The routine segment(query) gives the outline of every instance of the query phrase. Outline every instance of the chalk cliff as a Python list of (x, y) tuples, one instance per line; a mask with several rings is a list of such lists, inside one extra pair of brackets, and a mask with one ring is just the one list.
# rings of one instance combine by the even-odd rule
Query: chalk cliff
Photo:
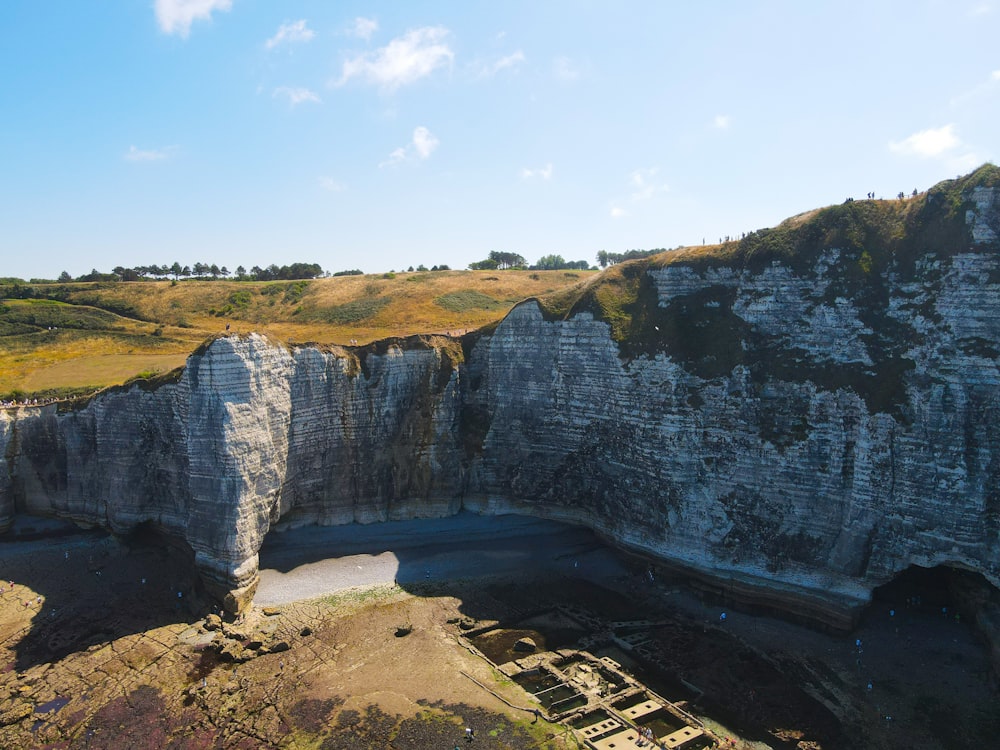
[(261, 540), (277, 524), (331, 524), (453, 514), (463, 507), (485, 513), (519, 512), (584, 523), (613, 540), (728, 590), (847, 627), (874, 589), (910, 565), (946, 564), (979, 572), (1000, 586), (1000, 170), (990, 166), (905, 201), (858, 201), (813, 212), (712, 251), (680, 251), (614, 267), (569, 298), (522, 302), (493, 330), (457, 340), (421, 336), (354, 349), (279, 346), (258, 335), (221, 337), (192, 355), (182, 373), (166, 382), (113, 389), (68, 412), (52, 406), (0, 412), (0, 524), (17, 512), (57, 516), (123, 533), (146, 523), (188, 546), (207, 586), (236, 611), (253, 597)]

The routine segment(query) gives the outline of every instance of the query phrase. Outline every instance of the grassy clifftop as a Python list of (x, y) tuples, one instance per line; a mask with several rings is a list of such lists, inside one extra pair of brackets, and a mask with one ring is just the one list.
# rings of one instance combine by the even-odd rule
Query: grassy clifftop
[[(738, 358), (747, 333), (730, 311), (722, 290), (705, 290), (712, 299), (687, 300), (668, 309), (659, 307), (649, 269), (682, 263), (699, 271), (724, 266), (740, 271), (758, 271), (776, 261), (807, 275), (823, 252), (836, 247), (841, 254), (827, 293), (855, 300), (871, 319), (865, 321), (874, 330), (881, 330), (887, 271), (905, 279), (927, 252), (940, 256), (965, 251), (974, 243), (966, 219), (973, 188), (1000, 186), (1000, 168), (987, 164), (968, 176), (940, 183), (924, 193), (902, 199), (851, 201), (797, 215), (778, 225), (720, 245), (683, 248), (612, 266), (600, 274), (583, 271), (445, 271), (338, 277), (308, 281), (254, 282), (207, 281), (53, 284), (26, 288), (0, 285), (0, 396), (86, 391), (168, 371), (180, 365), (201, 342), (228, 329), (237, 332), (259, 331), (284, 342), (333, 344), (366, 343), (384, 338), (441, 333), (459, 334), (496, 324), (517, 302), (536, 297), (549, 318), (562, 319), (585, 310), (607, 323), (626, 358), (667, 348), (707, 376), (729, 371)], [(889, 361), (896, 355), (890, 335), (876, 342)]]
[(392, 336), (403, 337), (421, 333), (463, 333), (498, 321), (517, 302), (576, 285), (597, 274), (583, 271), (445, 271), (338, 277), (304, 281), (258, 282), (205, 281), (53, 284), (24, 286), (0, 285), (0, 397), (80, 393), (123, 382), (137, 375), (147, 377), (179, 367), (204, 339), (228, 330), (236, 332), (260, 331), (284, 342), (314, 342), (345, 345), (354, 340), (361, 344)]

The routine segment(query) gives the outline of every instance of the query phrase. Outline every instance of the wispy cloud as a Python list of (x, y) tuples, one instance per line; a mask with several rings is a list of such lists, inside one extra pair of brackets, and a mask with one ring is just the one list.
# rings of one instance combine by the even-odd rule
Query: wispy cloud
[(390, 154), (387, 159), (380, 163), (379, 166), (381, 168), (394, 166), (401, 163), (407, 159), (407, 149), (404, 147), (400, 147), (393, 150)]
[(556, 79), (567, 82), (574, 81), (578, 79), (580, 75), (579, 69), (569, 57), (557, 57), (553, 62), (553, 74)]
[(478, 74), (483, 77), (487, 77), (492, 76), (506, 69), (515, 69), (525, 62), (526, 59), (524, 54), (520, 49), (511, 54), (500, 58), (491, 63), (480, 63), (478, 66)]
[(293, 106), (306, 102), (321, 102), (320, 98), (313, 92), (307, 88), (301, 87), (291, 87), (284, 86), (273, 89), (272, 97), (283, 97), (288, 99), (289, 103)]
[(993, 10), (992, 4), (988, 2), (982, 2), (970, 8), (966, 15), (973, 17), (978, 17), (984, 15), (990, 14)]
[(722, 130), (729, 129), (731, 122), (731, 118), (729, 115), (719, 114), (714, 117), (712, 124), (714, 128)]
[(552, 163), (548, 163), (543, 167), (534, 169), (525, 167), (521, 169), (520, 174), (523, 179), (531, 179), (538, 178), (544, 180), (550, 180), (553, 175), (553, 167)]
[(642, 168), (634, 170), (629, 177), (629, 181), (633, 189), (630, 197), (632, 201), (642, 201), (650, 199), (658, 192), (663, 192), (669, 189), (665, 183), (658, 182), (656, 178), (659, 170), (656, 166), (651, 168)]
[(348, 33), (353, 36), (366, 40), (369, 40), (374, 32), (379, 28), (377, 20), (360, 17), (356, 17)]
[(346, 190), (346, 186), (342, 183), (329, 176), (320, 176), (318, 179), (318, 184), (321, 189), (330, 192), (342, 192)]
[(405, 146), (397, 148), (390, 153), (386, 160), (379, 164), (380, 168), (394, 166), (407, 161), (419, 161), (426, 160), (436, 150), (440, 143), (439, 139), (431, 133), (429, 129), (423, 126), (419, 126), (414, 130), (410, 143)]
[(186, 38), (189, 34), (192, 23), (196, 20), (209, 20), (213, 11), (230, 11), (233, 0), (155, 0), (154, 9), (158, 24), (163, 32), (169, 34), (177, 34)]
[(629, 175), (627, 180), (631, 191), (627, 197), (619, 197), (611, 202), (610, 215), (612, 219), (620, 219), (628, 216), (630, 212), (624, 208), (623, 204), (635, 204), (650, 200), (657, 194), (669, 190), (669, 186), (665, 183), (658, 179), (659, 167), (636, 168)]
[(281, 24), (274, 36), (268, 39), (265, 43), (265, 47), (270, 50), (283, 44), (300, 43), (308, 42), (315, 37), (315, 32), (307, 27), (307, 21), (303, 19), (293, 22), (288, 22)]
[(949, 124), (940, 128), (923, 130), (915, 133), (900, 141), (891, 141), (888, 148), (893, 152), (905, 155), (910, 155), (927, 158), (941, 156), (956, 149), (961, 145), (961, 141), (955, 133), (955, 124)]
[(170, 158), (177, 150), (177, 146), (169, 146), (157, 149), (140, 149), (132, 144), (124, 155), (125, 160), (136, 162), (141, 162), (160, 161)]
[(962, 105), (970, 101), (994, 94), (1000, 89), (1000, 70), (995, 70), (990, 73), (988, 77), (970, 89), (953, 98), (950, 102), (950, 106), (955, 106)]
[(444, 41), (449, 32), (444, 27), (425, 27), (410, 31), (391, 41), (386, 46), (347, 60), (343, 63), (341, 77), (332, 84), (339, 87), (356, 78), (377, 85), (389, 92), (401, 86), (412, 83), (430, 74), (437, 69), (452, 62), (454, 54)]

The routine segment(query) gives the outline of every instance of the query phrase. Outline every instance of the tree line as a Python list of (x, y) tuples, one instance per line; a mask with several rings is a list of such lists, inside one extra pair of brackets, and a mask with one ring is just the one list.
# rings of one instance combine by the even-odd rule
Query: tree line
[[(468, 264), (470, 270), (586, 270), (594, 268), (585, 260), (567, 261), (559, 254), (544, 255), (534, 264), (528, 265), (523, 255), (514, 252), (492, 251), (487, 258)], [(634, 249), (620, 252), (598, 251), (596, 258), (598, 263), (602, 269), (627, 260), (646, 257), (666, 251), (666, 248), (655, 248), (650, 250)]]
[(666, 248), (656, 248), (648, 250), (634, 249), (620, 253), (610, 252), (602, 250), (597, 253), (597, 261), (601, 268), (605, 268), (610, 265), (629, 260), (646, 257), (666, 251)]
[(570, 269), (587, 270), (591, 267), (588, 262), (583, 260), (573, 261), (567, 261), (560, 255), (553, 254), (544, 256), (535, 263), (529, 266), (523, 256), (517, 253), (500, 251), (490, 251), (488, 258), (468, 264), (470, 270), (555, 270)]
[(89, 273), (74, 278), (64, 270), (57, 279), (61, 283), (75, 282), (112, 281), (138, 281), (189, 278), (202, 280), (226, 278), (231, 278), (240, 281), (267, 281), (313, 279), (326, 275), (320, 264), (299, 262), (281, 266), (272, 264), (265, 268), (254, 266), (248, 271), (243, 265), (237, 266), (234, 276), (226, 266), (198, 262), (190, 266), (174, 262), (171, 266), (163, 265), (142, 265), (131, 267), (116, 266), (110, 273), (103, 273), (94, 269)]

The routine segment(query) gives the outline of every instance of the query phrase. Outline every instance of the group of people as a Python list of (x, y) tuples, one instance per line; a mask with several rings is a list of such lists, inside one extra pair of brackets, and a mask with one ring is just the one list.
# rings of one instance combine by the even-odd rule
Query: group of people
[(30, 399), (25, 399), (20, 401), (14, 400), (4, 400), (0, 401), (0, 408), (14, 408), (22, 406), (32, 406), (43, 405), (46, 403), (51, 403), (57, 399), (42, 400), (41, 402), (36, 398), (32, 398)]
[[(31, 599), (23, 599), (23, 605), (26, 610), (31, 607), (32, 603)], [(15, 582), (11, 579), (9, 582), (9, 589), (11, 593), (15, 593)], [(7, 592), (7, 588), (0, 582), (0, 598)], [(39, 607), (43, 604), (43, 599), (41, 596), (37, 596), (34, 603)]]

